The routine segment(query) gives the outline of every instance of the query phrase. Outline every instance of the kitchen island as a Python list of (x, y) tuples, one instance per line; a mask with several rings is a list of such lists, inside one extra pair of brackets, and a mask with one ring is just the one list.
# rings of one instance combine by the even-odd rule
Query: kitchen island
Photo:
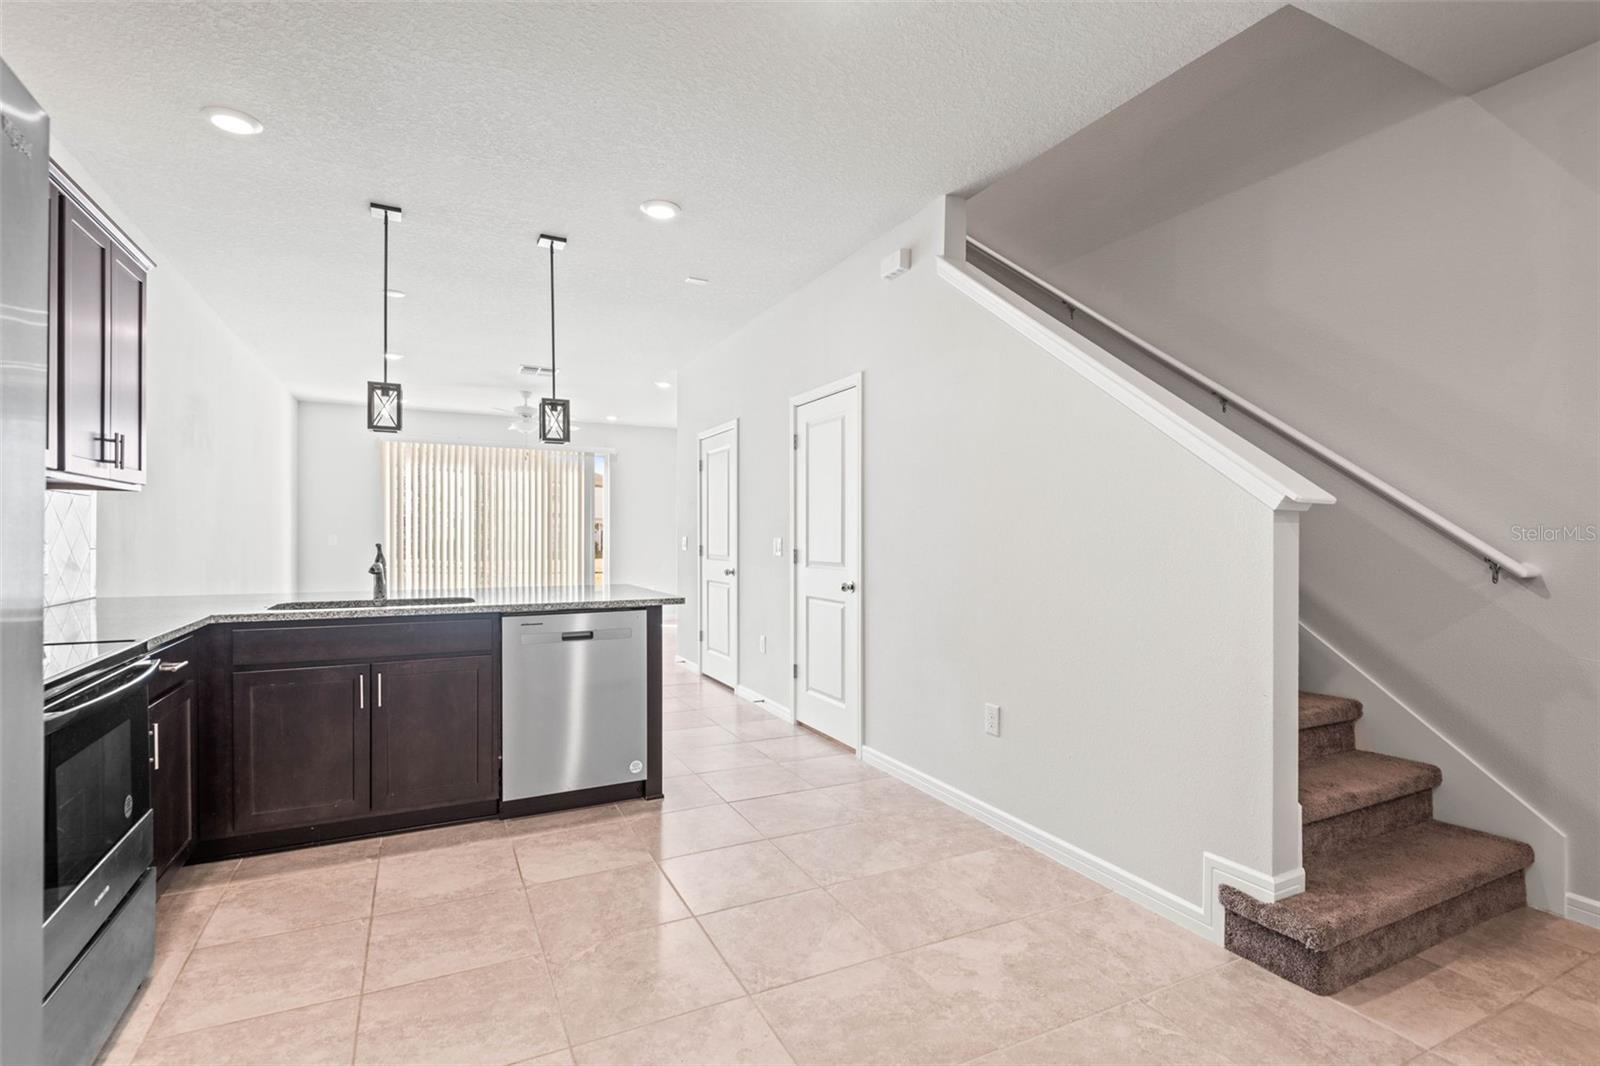
[[(180, 864), (186, 857), (215, 858), (503, 815), (661, 794), (662, 608), (683, 598), (629, 585), (592, 587), (429, 592), (429, 599), (466, 598), (466, 603), (376, 601), (349, 593), (110, 598), (46, 609), (46, 686), (61, 686), (146, 655), (163, 661), (150, 689), (153, 754), (151, 788), (157, 823), (157, 868)], [(551, 786), (551, 793), (506, 806), (503, 768), (502, 631), (538, 633), (540, 624), (516, 618), (560, 615), (570, 624), (548, 626), (558, 642), (610, 633), (576, 617), (626, 622), (643, 662), (629, 664), (636, 691), (643, 750), (603, 787)], [(582, 725), (589, 701), (603, 699), (591, 688), (514, 700), (521, 751), (535, 750), (547, 717), (569, 732), (551, 743), (568, 745), (574, 721)], [(615, 693), (602, 711), (614, 721), (620, 716)]]

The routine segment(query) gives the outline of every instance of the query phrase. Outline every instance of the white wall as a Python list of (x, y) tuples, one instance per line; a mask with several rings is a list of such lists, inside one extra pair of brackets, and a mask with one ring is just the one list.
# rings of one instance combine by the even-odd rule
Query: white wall
[(286, 389), (183, 277), (181, 264), (170, 262), (62, 144), (53, 140), (51, 154), (157, 263), (147, 282), (146, 451), (148, 482), (141, 492), (102, 492), (98, 508), (97, 580), (99, 596), (160, 595), (270, 591), (286, 588), (293, 576), (295, 402)]
[[(1285, 632), (1273, 600), (1274, 567), (1284, 554), (1273, 511), (939, 278), (934, 265), (945, 215), (942, 201), (880, 238), (687, 366), (680, 375), (676, 513), (691, 550), (678, 553), (686, 637), (695, 624), (696, 433), (732, 418), (740, 419), (740, 683), (790, 706), (788, 564), (770, 551), (773, 537), (787, 537), (788, 397), (857, 371), (863, 371), (864, 557), (863, 576), (865, 747), (979, 800), (1153, 886), (1195, 915), (1208, 908), (1202, 855), (1210, 851), (1272, 876), (1298, 867), (1297, 833), (1290, 854), (1272, 839), (1274, 749), (1294, 740), (1274, 733), (1274, 632)], [(882, 256), (899, 247), (912, 248), (913, 268), (892, 283), (878, 277)], [(1004, 705), (1004, 737), (984, 736), (981, 709), (986, 700)]]
[[(380, 436), (365, 429), (364, 407), (303, 401), (299, 406), (297, 558), (297, 587), (307, 592), (366, 588), (374, 543), (382, 541), (384, 528), (379, 453)], [(669, 592), (677, 589), (673, 475), (676, 435), (673, 429), (582, 423), (575, 434), (576, 446), (616, 450), (608, 475), (611, 480), (611, 559), (613, 580)], [(506, 429), (509, 416), (435, 412), (407, 408), (401, 439), (439, 442), (512, 446), (526, 442)]]
[[(1401, 116), (1169, 217), (1152, 219), (1095, 249), (1058, 257), (1036, 229), (980, 228), (990, 190), (972, 201), (973, 232), (1011, 255), (1061, 288), (1360, 463), (1501, 548), (1542, 568), (1540, 581), (1494, 583), (1478, 559), (1235, 413), (1222, 420), (1337, 494), (1340, 504), (1308, 515), (1304, 528), (1303, 613), (1306, 621), (1442, 734), (1564, 831), (1571, 843), (1570, 891), (1600, 899), (1600, 545), (1590, 538), (1530, 542), (1517, 537), (1514, 526), (1595, 528), (1600, 519), (1600, 240), (1599, 45), (1593, 45), (1470, 97), (1457, 96), (1360, 44), (1376, 77), (1391, 78), (1391, 102)], [(1096, 188), (1057, 187), (1035, 201), (1025, 170), (991, 190), (1006, 215), (1071, 215), (1071, 204), (1096, 202)], [(1216, 405), (1126, 348), (1093, 334), (1136, 366), (1215, 414)], [(1140, 159), (1149, 173), (1171, 170), (1159, 144)]]

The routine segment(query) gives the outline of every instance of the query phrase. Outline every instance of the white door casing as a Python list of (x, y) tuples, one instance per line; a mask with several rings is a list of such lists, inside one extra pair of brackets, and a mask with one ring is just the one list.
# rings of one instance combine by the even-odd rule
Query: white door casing
[(703, 674), (732, 687), (738, 684), (738, 428), (736, 420), (706, 431), (699, 436), (699, 552), (700, 666)]
[(794, 579), (791, 630), (794, 653), (794, 708), (798, 722), (859, 750), (862, 737), (861, 544), (861, 381), (858, 375), (791, 399), (793, 449), (791, 515)]

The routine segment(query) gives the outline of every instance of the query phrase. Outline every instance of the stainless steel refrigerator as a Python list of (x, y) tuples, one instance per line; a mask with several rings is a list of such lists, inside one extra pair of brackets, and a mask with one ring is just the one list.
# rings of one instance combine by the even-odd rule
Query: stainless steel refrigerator
[(48, 273), (49, 252), (48, 207), (49, 119), (5, 63), (0, 60), (0, 1063), (40, 1062), (43, 845), (42, 610), (43, 588), (43, 456), (45, 437)]

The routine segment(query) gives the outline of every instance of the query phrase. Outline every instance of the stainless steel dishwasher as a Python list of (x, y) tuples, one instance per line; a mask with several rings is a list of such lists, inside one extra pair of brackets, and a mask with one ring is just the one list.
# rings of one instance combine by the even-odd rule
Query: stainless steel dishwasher
[[(512, 814), (606, 800), (635, 787), (641, 791), (646, 777), (647, 696), (646, 613), (642, 610), (504, 617), (502, 625), (502, 805)], [(545, 799), (588, 790), (604, 791), (557, 800)]]

